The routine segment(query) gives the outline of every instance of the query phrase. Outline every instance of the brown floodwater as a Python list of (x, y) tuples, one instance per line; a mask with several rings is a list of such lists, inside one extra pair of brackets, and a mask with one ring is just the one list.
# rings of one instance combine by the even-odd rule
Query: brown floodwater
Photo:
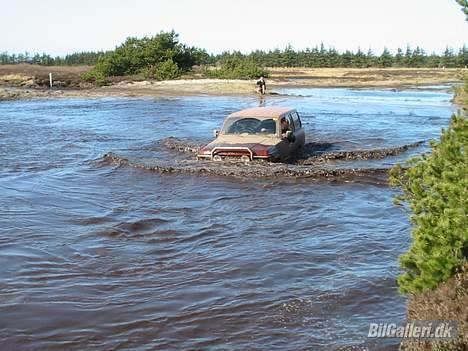
[(395, 280), (399, 273), (397, 258), (408, 247), (410, 226), (404, 212), (391, 204), (395, 191), (387, 186), (385, 172), (394, 163), (427, 150), (427, 140), (437, 137), (453, 111), (449, 94), (438, 90), (391, 91), (332, 89), (299, 89), (284, 91), (285, 95), (265, 99), (264, 104), (296, 107), (301, 114), (308, 136), (308, 154), (289, 165), (247, 164), (200, 164), (192, 159), (194, 148), (210, 139), (211, 130), (220, 126), (226, 113), (260, 104), (256, 98), (231, 96), (140, 99), (73, 99), (0, 102), (0, 340), (3, 350), (345, 350), (354, 345), (369, 350), (397, 350), (398, 340), (367, 339), (369, 322), (403, 322), (405, 315), (405, 298), (399, 294)]

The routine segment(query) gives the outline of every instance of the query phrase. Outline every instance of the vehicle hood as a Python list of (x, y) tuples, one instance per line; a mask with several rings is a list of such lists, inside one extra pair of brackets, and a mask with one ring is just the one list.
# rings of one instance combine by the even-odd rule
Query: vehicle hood
[(276, 145), (279, 141), (277, 137), (271, 136), (247, 135), (243, 136), (239, 135), (221, 135), (206, 146), (211, 148), (217, 146), (242, 146), (253, 147), (257, 145), (271, 146)]
[(271, 146), (277, 144), (280, 140), (275, 136), (268, 136), (248, 135), (244, 136), (236, 135), (220, 135), (219, 137), (209, 144), (214, 146), (223, 145), (229, 146), (230, 145), (242, 146), (257, 145), (262, 145)]

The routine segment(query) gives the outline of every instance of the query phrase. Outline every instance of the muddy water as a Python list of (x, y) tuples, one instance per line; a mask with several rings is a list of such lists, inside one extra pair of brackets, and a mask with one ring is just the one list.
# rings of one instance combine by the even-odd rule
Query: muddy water
[[(397, 257), (408, 245), (409, 224), (403, 213), (391, 204), (392, 192), (381, 178), (351, 177), (274, 177), (226, 176), (215, 172), (156, 172), (144, 167), (131, 167), (123, 162), (110, 162), (103, 156), (110, 153), (137, 165), (193, 162), (188, 154), (166, 147), (164, 139), (173, 136), (195, 145), (209, 139), (213, 128), (218, 127), (228, 112), (260, 104), (298, 107), (311, 143), (334, 155), (355, 150), (392, 150), (436, 137), (451, 115), (450, 95), (440, 91), (356, 91), (341, 89), (284, 90), (289, 96), (268, 97), (265, 101), (243, 97), (192, 97), (157, 99), (118, 99), (21, 101), (0, 103), (0, 341), (4, 350), (173, 350), (192, 349), (215, 350), (338, 350), (350, 345), (366, 346), (371, 350), (396, 349), (397, 340), (370, 340), (366, 338), (369, 322), (388, 321), (403, 321), (406, 301), (398, 294), (395, 279), (398, 273)], [(382, 169), (426, 148), (425, 144), (379, 157), (333, 157), (320, 161), (322, 169)], [(286, 167), (312, 167), (310, 163)]]

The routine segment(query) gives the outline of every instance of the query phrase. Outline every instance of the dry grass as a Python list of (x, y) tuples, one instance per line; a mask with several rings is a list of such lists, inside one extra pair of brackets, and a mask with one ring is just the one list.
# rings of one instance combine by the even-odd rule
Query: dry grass
[(458, 321), (458, 338), (449, 343), (438, 344), (434, 342), (406, 342), (402, 343), (402, 350), (409, 351), (430, 351), (437, 347), (438, 350), (455, 351), (468, 349), (468, 265), (464, 270), (448, 281), (439, 285), (436, 289), (427, 291), (410, 297), (407, 309), (408, 320), (427, 320)]
[(14, 74), (26, 76), (34, 76), (47, 75), (51, 72), (61, 75), (78, 76), (82, 73), (90, 70), (93, 68), (90, 66), (45, 66), (26, 64), (18, 64), (16, 65), (0, 65), (0, 76), (11, 74)]
[(464, 109), (468, 109), (468, 94), (465, 87), (461, 86), (463, 87), (457, 87), (455, 90), (455, 96), (453, 101), (457, 104), (462, 106)]
[(460, 82), (461, 69), (393, 68), (364, 68), (360, 69), (356, 68), (270, 68), (270, 75), (276, 85), (289, 84), (304, 86), (325, 87), (401, 87), (419, 85), (431, 85), (449, 83)]
[[(90, 70), (91, 66), (43, 66), (24, 64), (18, 65), (0, 65), (0, 83), (7, 87), (43, 89), (49, 85), (48, 75), (51, 71), (54, 76), (55, 87), (67, 89), (66, 95), (74, 94), (76, 96), (101, 96), (105, 95), (128, 96), (185, 95), (200, 95), (255, 94), (255, 82), (242, 80), (190, 79), (183, 79), (163, 82), (145, 81), (140, 76), (112, 77), (112, 86), (101, 88), (95, 88), (81, 79), (81, 74)], [(397, 69), (391, 68), (383, 69), (311, 68), (270, 68), (270, 77), (267, 81), (268, 91), (272, 91), (276, 87), (322, 87), (383, 88), (387, 87), (400, 88), (418, 85), (433, 85), (460, 82), (461, 70), (451, 69)], [(21, 96), (21, 92), (15, 92), (16, 96)], [(28, 96), (35, 95), (31, 91)]]
[(20, 86), (27, 82), (31, 81), (40, 86), (47, 86), (49, 81), (49, 73), (52, 73), (55, 81), (62, 82), (62, 86), (78, 87), (82, 83), (81, 74), (85, 72), (89, 71), (93, 68), (89, 66), (43, 66), (27, 64), (20, 64), (16, 65), (0, 65), (0, 81), (8, 84)]

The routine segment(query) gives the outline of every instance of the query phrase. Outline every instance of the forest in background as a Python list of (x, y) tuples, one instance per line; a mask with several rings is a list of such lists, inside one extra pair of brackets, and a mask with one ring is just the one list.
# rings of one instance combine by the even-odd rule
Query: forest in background
[[(340, 52), (333, 48), (322, 45), (302, 50), (296, 50), (290, 45), (283, 49), (278, 49), (267, 51), (259, 50), (246, 54), (236, 51), (230, 52), (226, 51), (220, 54), (209, 54), (206, 50), (197, 48), (190, 48), (195, 55), (195, 65), (216, 65), (234, 57), (242, 59), (255, 61), (258, 65), (268, 67), (304, 67), (317, 68), (324, 67), (331, 68), (335, 67), (352, 68), (382, 67), (435, 68), (439, 67), (454, 68), (463, 68), (468, 65), (468, 48), (465, 46), (457, 50), (448, 47), (442, 54), (428, 53), (418, 46), (414, 48), (408, 46), (404, 49), (399, 48), (395, 54), (385, 49), (379, 55), (371, 50), (365, 52), (359, 49)], [(111, 51), (81, 52), (74, 53), (63, 56), (55, 56), (45, 53), (12, 53), (4, 52), (0, 53), (0, 64), (14, 64), (25, 63), (49, 66), (63, 66), (84, 65), (95, 66), (100, 60), (115, 51)], [(128, 38), (132, 41), (142, 41), (146, 39)]]

